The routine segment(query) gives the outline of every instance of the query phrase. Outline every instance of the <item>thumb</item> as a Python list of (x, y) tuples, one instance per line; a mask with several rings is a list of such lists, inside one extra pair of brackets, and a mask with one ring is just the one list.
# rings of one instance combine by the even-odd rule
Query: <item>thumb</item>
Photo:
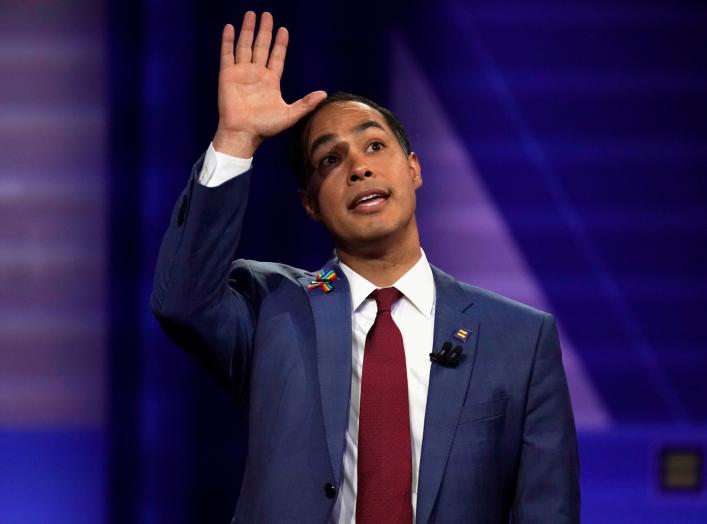
[(327, 94), (325, 91), (319, 90), (310, 93), (290, 105), (290, 114), (293, 119), (293, 123), (299, 120), (314, 109), (320, 102), (326, 98)]

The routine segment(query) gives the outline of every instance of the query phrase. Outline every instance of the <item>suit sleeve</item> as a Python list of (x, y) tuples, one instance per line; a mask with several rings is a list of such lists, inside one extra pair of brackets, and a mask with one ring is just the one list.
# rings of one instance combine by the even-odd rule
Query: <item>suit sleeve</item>
[(579, 468), (575, 426), (566, 379), (562, 362), (559, 340), (555, 320), (551, 315), (545, 315), (536, 347), (535, 356), (528, 389), (521, 453), (511, 521), (515, 524), (546, 523), (578, 523), (580, 518)]
[(159, 251), (150, 306), (168, 336), (217, 372), (235, 392), (238, 399), (244, 402), (248, 386), (248, 372), (254, 330), (257, 295), (247, 264), (240, 261), (239, 268), (229, 277), (229, 271), (240, 236), (248, 195), (250, 170), (216, 187), (207, 187), (196, 182), (203, 162), (203, 156), (193, 168), (189, 182), (177, 201)]

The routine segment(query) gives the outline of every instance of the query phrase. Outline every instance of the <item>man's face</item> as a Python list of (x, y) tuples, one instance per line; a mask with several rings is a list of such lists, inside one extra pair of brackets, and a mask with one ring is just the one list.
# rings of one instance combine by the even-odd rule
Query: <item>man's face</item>
[(365, 252), (391, 241), (402, 241), (406, 235), (417, 234), (414, 212), (416, 204), (415, 191), (421, 185), (420, 166), (415, 154), (406, 155), (393, 132), (379, 112), (367, 105), (357, 102), (348, 101), (328, 104), (313, 117), (305, 142), (313, 170), (308, 189), (302, 193), (303, 204), (310, 217), (322, 222), (335, 239), (337, 246)]

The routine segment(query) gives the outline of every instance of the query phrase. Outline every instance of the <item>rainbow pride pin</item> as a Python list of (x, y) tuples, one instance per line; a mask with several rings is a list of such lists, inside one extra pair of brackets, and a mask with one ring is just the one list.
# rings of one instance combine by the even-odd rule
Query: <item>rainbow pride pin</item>
[(326, 294), (327, 293), (333, 290), (333, 285), (330, 283), (337, 278), (335, 271), (331, 269), (324, 273), (320, 272), (315, 275), (315, 279), (311, 281), (310, 285), (308, 285), (308, 290), (314, 289), (320, 286)]

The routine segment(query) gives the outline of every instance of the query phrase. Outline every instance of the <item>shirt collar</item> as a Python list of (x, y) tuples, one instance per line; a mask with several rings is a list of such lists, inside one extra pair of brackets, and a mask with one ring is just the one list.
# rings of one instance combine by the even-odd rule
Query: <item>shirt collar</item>
[[(429, 263), (423, 250), (421, 249), (421, 255), (417, 262), (402, 276), (393, 284), (427, 319), (431, 316), (434, 304), (436, 290), (433, 275)], [(356, 311), (361, 305), (377, 287), (344, 263), (339, 261), (340, 266), (348, 281), (351, 293), (352, 311)]]

